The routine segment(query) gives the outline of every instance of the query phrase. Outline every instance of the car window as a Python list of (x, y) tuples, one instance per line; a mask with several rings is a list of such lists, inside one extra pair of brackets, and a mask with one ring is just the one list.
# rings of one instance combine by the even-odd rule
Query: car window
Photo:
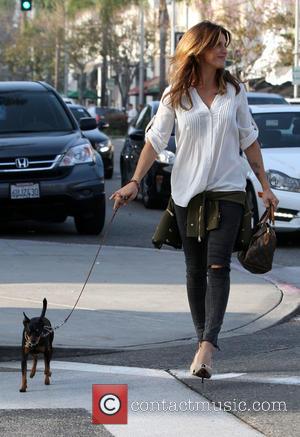
[(96, 107), (95, 110), (96, 114), (99, 115), (103, 115), (107, 113), (108, 112), (108, 108), (98, 107)]
[(247, 97), (248, 101), (249, 104), (251, 105), (270, 104), (287, 104), (287, 103), (283, 98), (267, 97)]
[(37, 132), (70, 131), (74, 128), (62, 105), (56, 97), (54, 93), (50, 92), (42, 92), (19, 91), (17, 92), (4, 92), (0, 94), (0, 133)]
[(75, 117), (78, 122), (79, 122), (81, 118), (86, 117), (90, 117), (90, 115), (86, 109), (85, 108), (77, 107), (70, 107), (70, 109), (72, 113)]
[(284, 112), (280, 113), (268, 113), (252, 114), (259, 130), (259, 135), (258, 139), (262, 148), (298, 147), (300, 143), (300, 112)]
[(143, 130), (145, 130), (147, 126), (151, 119), (151, 107), (149, 106), (145, 106), (141, 111), (139, 115), (135, 124), (135, 128)]

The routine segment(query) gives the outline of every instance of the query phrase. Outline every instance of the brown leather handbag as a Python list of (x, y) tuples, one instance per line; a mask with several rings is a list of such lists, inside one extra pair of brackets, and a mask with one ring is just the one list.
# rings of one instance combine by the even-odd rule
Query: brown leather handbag
[(268, 272), (272, 269), (273, 258), (276, 246), (276, 236), (275, 231), (272, 226), (272, 223), (274, 226), (274, 207), (272, 205), (264, 212), (254, 230), (248, 248), (238, 252), (238, 260), (244, 268), (252, 273), (261, 274)]

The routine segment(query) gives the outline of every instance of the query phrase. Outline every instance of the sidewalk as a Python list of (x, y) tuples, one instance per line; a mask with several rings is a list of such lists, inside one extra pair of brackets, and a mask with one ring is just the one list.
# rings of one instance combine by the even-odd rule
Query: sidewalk
[[(0, 409), (45, 409), (46, 412), (52, 409), (85, 409), (91, 413), (92, 397), (91, 388), (93, 384), (128, 384), (128, 424), (105, 425), (106, 429), (116, 437), (179, 437), (191, 435), (204, 437), (213, 435), (225, 437), (258, 437), (263, 435), (234, 416), (215, 407), (205, 398), (187, 387), (167, 372), (162, 370), (137, 368), (133, 367), (116, 367), (83, 363), (69, 363), (57, 361), (52, 363), (53, 383), (47, 387), (43, 386), (42, 381), (43, 376), (42, 372), (38, 373), (33, 380), (29, 379), (29, 387), (26, 393), (18, 393), (19, 379), (19, 363), (0, 363), (0, 387), (1, 393), (5, 393), (5, 399), (0, 398)], [(14, 424), (1, 425), (2, 435), (8, 436), (5, 427), (11, 431), (13, 426), (14, 435), (23, 436), (24, 421), (19, 428), (16, 428), (18, 414), (15, 414)], [(61, 422), (59, 435), (75, 435)], [(94, 425), (95, 435), (100, 425)], [(52, 434), (43, 434), (39, 432), (39, 437)], [(162, 412), (162, 401), (166, 401)], [(88, 435), (85, 431), (82, 435)]]

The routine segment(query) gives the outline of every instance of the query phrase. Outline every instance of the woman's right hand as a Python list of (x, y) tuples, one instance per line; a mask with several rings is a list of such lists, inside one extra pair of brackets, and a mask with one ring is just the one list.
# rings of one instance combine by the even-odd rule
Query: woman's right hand
[(109, 200), (114, 200), (115, 202), (113, 208), (114, 210), (119, 208), (121, 206), (126, 205), (137, 196), (138, 192), (137, 184), (134, 182), (130, 182), (118, 190), (113, 193), (109, 198)]

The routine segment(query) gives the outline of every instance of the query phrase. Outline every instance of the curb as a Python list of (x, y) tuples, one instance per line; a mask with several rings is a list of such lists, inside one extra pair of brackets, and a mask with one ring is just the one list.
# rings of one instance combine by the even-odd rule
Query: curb
[[(221, 334), (219, 338), (224, 338), (235, 335), (245, 335), (273, 327), (288, 321), (289, 320), (300, 313), (300, 288), (294, 285), (279, 281), (276, 276), (269, 273), (260, 276), (265, 280), (265, 281), (275, 286), (281, 293), (281, 299), (277, 306), (271, 309), (266, 313), (256, 319), (241, 327), (226, 331)], [(252, 275), (252, 274), (243, 268), (236, 260), (232, 260), (232, 266), (235, 270)], [(253, 331), (253, 324), (255, 328)]]

